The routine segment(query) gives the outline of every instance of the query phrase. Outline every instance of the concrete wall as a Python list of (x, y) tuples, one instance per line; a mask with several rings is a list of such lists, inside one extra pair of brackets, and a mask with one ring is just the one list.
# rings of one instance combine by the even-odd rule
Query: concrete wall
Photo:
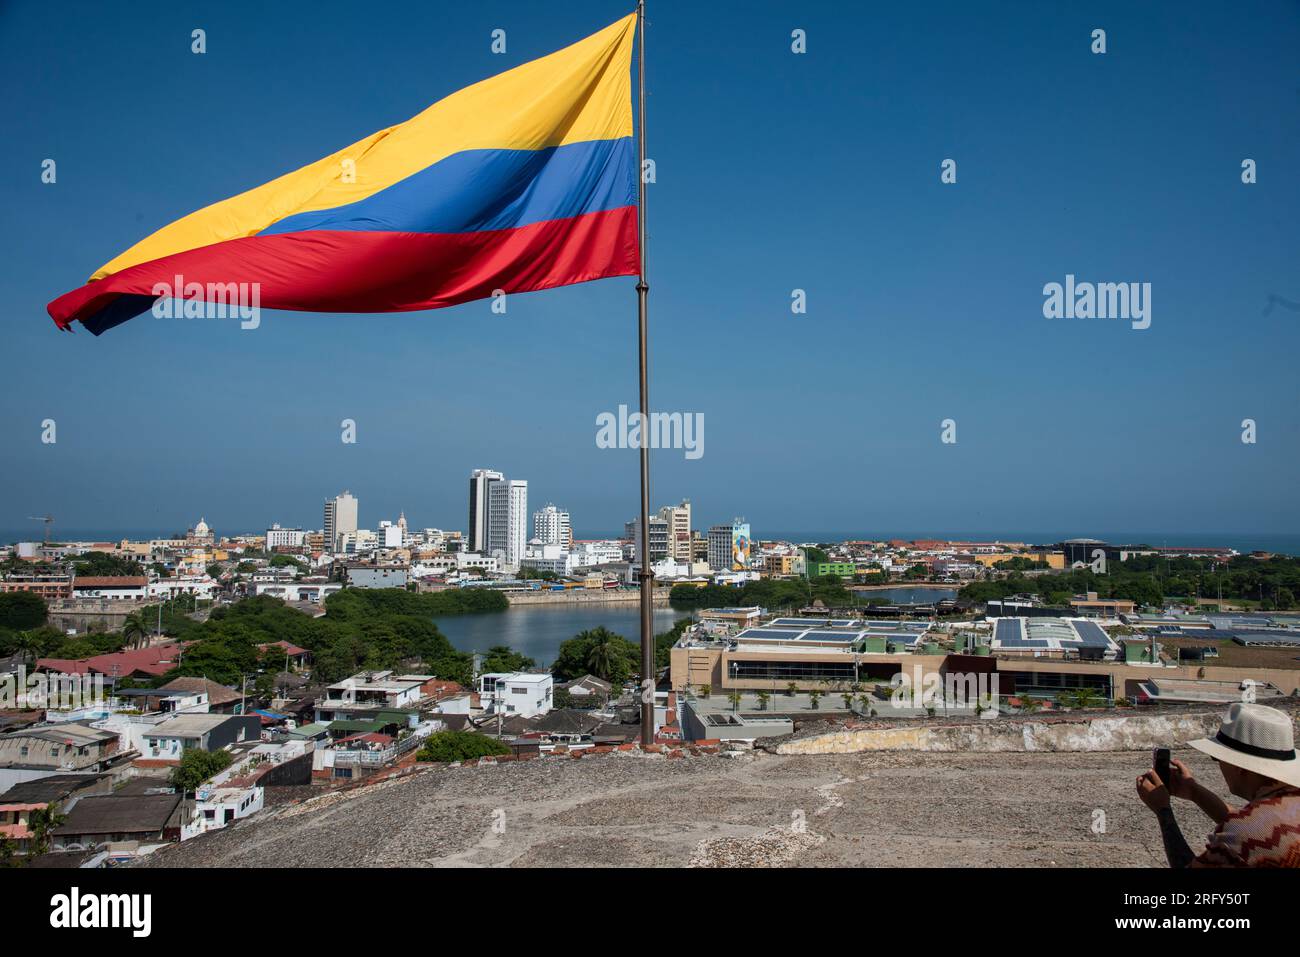
[(947, 726), (916, 724), (894, 728), (848, 729), (828, 732), (766, 745), (779, 754), (833, 754), (883, 750), (961, 751), (988, 752), (1144, 750), (1158, 746), (1180, 746), (1191, 740), (1213, 735), (1220, 725), (1222, 709), (1215, 709), (1209, 712), (1046, 720), (994, 719)]
[[(537, 605), (638, 603), (640, 598), (639, 591), (570, 589), (565, 591), (544, 591), (517, 593), (508, 593), (506, 597), (511, 605)], [(657, 589), (653, 594), (653, 604), (658, 605), (667, 605), (669, 598), (667, 589)]]

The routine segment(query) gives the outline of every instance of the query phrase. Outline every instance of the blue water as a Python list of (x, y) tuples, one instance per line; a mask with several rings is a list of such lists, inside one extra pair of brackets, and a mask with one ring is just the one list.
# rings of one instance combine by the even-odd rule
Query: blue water
[[(493, 645), (506, 645), (534, 659), (539, 666), (550, 664), (556, 656), (561, 643), (582, 631), (603, 626), (634, 643), (639, 643), (639, 610), (635, 603), (611, 605), (523, 605), (501, 612), (441, 617), (435, 620), (438, 626), (458, 650), (483, 652)], [(879, 597), (895, 603), (931, 602), (955, 596), (955, 590), (900, 587), (863, 593), (863, 597)], [(666, 606), (656, 606), (654, 610), (654, 632), (667, 631), (677, 619), (691, 615), (690, 611), (679, 611)]]
[[(637, 603), (596, 605), (576, 604), (514, 606), (507, 611), (442, 617), (435, 620), (438, 627), (458, 650), (483, 652), (493, 645), (505, 645), (534, 659), (539, 666), (549, 665), (555, 658), (562, 642), (585, 630), (602, 626), (637, 644), (640, 639), (639, 609)], [(666, 606), (655, 606), (653, 619), (655, 633), (666, 631), (680, 618), (688, 616), (691, 612), (674, 610)]]

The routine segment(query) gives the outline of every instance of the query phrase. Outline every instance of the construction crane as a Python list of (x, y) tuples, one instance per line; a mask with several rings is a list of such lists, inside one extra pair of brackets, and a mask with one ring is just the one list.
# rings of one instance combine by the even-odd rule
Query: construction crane
[(29, 520), (44, 522), (44, 532), (43, 545), (49, 545), (50, 529), (55, 519), (48, 514), (43, 516), (28, 516)]

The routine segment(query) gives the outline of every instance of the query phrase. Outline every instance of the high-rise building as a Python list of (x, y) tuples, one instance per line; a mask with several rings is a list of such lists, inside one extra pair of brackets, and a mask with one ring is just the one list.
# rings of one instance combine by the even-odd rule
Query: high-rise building
[[(658, 562), (670, 554), (669, 541), (669, 521), (659, 516), (651, 516), (648, 525), (648, 540), (647, 544), (650, 563)], [(639, 519), (635, 519), (625, 524), (625, 536), (631, 541), (633, 548), (633, 553), (639, 561), (640, 557), (637, 553), (640, 548)]]
[(538, 539), (544, 544), (561, 545), (566, 551), (572, 547), (572, 531), (569, 513), (549, 503), (533, 514), (534, 538)]
[(469, 510), (468, 543), (469, 551), (482, 553), (487, 550), (488, 534), (489, 488), (492, 484), (505, 481), (502, 473), (486, 469), (476, 469), (471, 474), (469, 486)]
[(486, 554), (498, 557), (506, 570), (517, 570), (524, 556), (527, 536), (527, 482), (523, 480), (503, 480), (490, 483), (488, 487), (487, 541)]
[(662, 507), (659, 511), (659, 517), (668, 523), (668, 554), (679, 562), (691, 562), (691, 505), (689, 500), (685, 499), (679, 505)]
[(345, 489), (340, 495), (326, 501), (324, 511), (324, 541), (327, 551), (334, 553), (342, 551), (341, 540), (344, 535), (350, 534), (354, 536), (358, 529), (358, 500)]
[(744, 570), (750, 567), (751, 543), (750, 526), (738, 517), (730, 524), (712, 526), (708, 533), (708, 564), (715, 572)]

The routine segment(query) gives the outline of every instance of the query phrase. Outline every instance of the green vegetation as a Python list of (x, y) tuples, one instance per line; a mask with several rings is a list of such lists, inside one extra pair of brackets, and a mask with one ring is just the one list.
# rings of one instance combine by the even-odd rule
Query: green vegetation
[(497, 645), (489, 648), (483, 659), (482, 672), (505, 672), (526, 671), (535, 667), (535, 660), (526, 656), (506, 646)]
[(186, 793), (194, 792), (202, 783), (229, 767), (233, 759), (229, 752), (222, 750), (210, 752), (195, 748), (187, 748), (183, 751), (180, 764), (171, 771), (169, 778), (170, 784)]
[(279, 671), (283, 658), (276, 649), (264, 654), (259, 646), (283, 639), (313, 652), (313, 676), (327, 682), (338, 681), (360, 670), (394, 668), (408, 661), (440, 677), (467, 685), (472, 681), (472, 655), (456, 650), (432, 621), (435, 616), (501, 610), (509, 604), (501, 593), (481, 590), (456, 590), (423, 595), (398, 589), (344, 589), (325, 600), (326, 616), (313, 619), (273, 598), (262, 595), (214, 610), (208, 621), (199, 624), (173, 608), (164, 607), (164, 630), (168, 635), (195, 643), (187, 648), (182, 664), (161, 680), (182, 676), (203, 676), (223, 684), (239, 684), (241, 676)]
[(672, 628), (655, 636), (655, 665), (658, 670), (669, 666), (671, 649), (680, 637), (685, 629), (695, 620), (691, 617), (683, 617), (673, 624)]
[(143, 567), (137, 560), (102, 552), (91, 551), (72, 559), (75, 577), (100, 576), (127, 576), (138, 577), (146, 574)]
[(29, 859), (42, 855), (49, 851), (53, 832), (66, 820), (66, 815), (60, 813), (57, 804), (51, 802), (47, 807), (33, 811), (29, 814), (28, 826), (31, 836), (29, 843), (28, 854)]
[(1296, 595), (1300, 593), (1300, 558), (1279, 555), (1264, 561), (1241, 555), (1222, 565), (1203, 559), (1154, 556), (1134, 556), (1125, 561), (1107, 563), (1107, 574), (1100, 575), (1086, 568), (1030, 578), (1013, 571), (1007, 578), (972, 583), (961, 589), (960, 598), (982, 602), (1019, 593), (1038, 593), (1050, 605), (1064, 605), (1076, 594), (1094, 590), (1102, 598), (1130, 599), (1141, 605), (1160, 606), (1169, 597), (1216, 599), (1221, 595), (1225, 601), (1249, 603), (1264, 611), (1296, 608)]
[(562, 643), (551, 670), (558, 681), (568, 681), (590, 674), (619, 686), (640, 671), (640, 647), (602, 626), (584, 631)]
[(511, 753), (510, 748), (496, 739), (472, 732), (458, 731), (440, 731), (431, 735), (417, 753), (416, 760), (424, 762), (455, 762), (487, 756), (505, 756)]
[(16, 591), (0, 593), (0, 630), (18, 631), (37, 628), (45, 624), (48, 610), (46, 602), (38, 595), (32, 592)]
[(1047, 561), (1031, 559), (1024, 556), (1013, 556), (1012, 558), (994, 563), (993, 567), (999, 570), (1014, 571), (1024, 571), (1050, 568)]
[(820, 599), (827, 607), (844, 607), (866, 603), (859, 601), (837, 576), (825, 576), (806, 581), (799, 580), (764, 579), (745, 583), (739, 587), (711, 585), (701, 587), (685, 584), (673, 586), (669, 599), (675, 608), (700, 608), (759, 605), (771, 609), (802, 607)]

